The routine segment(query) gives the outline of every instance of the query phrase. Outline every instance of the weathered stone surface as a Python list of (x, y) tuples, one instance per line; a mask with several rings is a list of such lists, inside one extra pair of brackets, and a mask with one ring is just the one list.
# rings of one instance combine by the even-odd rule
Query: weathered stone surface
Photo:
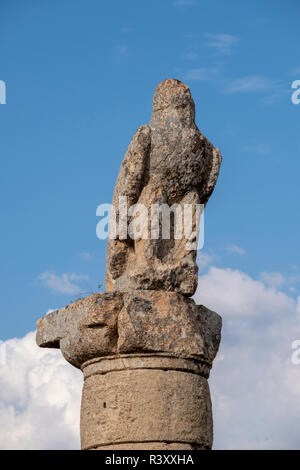
[(221, 316), (202, 305), (196, 306), (198, 313), (198, 317), (200, 321), (203, 328), (204, 335), (206, 347), (206, 357), (209, 363), (212, 363), (218, 351), (220, 342), (221, 340), (222, 320)]
[(37, 322), (37, 344), (41, 347), (47, 347), (60, 348), (66, 360), (76, 367), (80, 368), (81, 364), (90, 359), (116, 353), (117, 351), (117, 321), (118, 315), (123, 305), (122, 296), (116, 292), (111, 293), (101, 293), (92, 295), (84, 299), (79, 300), (72, 304), (60, 310), (50, 313)]
[(197, 307), (194, 301), (174, 292), (150, 291), (141, 290), (124, 293), (116, 292), (95, 294), (85, 299), (80, 300), (58, 311), (51, 313), (38, 321), (37, 344), (42, 347), (53, 347), (60, 348), (65, 358), (73, 365), (80, 368), (83, 363), (91, 359), (115, 354), (144, 353), (167, 353), (178, 357), (196, 359), (207, 365), (208, 371), (218, 349), (220, 340), (221, 322), (220, 316), (204, 307)]
[[(127, 197), (128, 208), (134, 204), (142, 204), (149, 209), (155, 204), (167, 204), (171, 206), (175, 203), (184, 206), (184, 204), (206, 204), (216, 184), (221, 162), (220, 152), (202, 135), (195, 123), (195, 106), (189, 88), (180, 81), (168, 79), (161, 83), (156, 89), (153, 100), (153, 111), (150, 124), (142, 126), (137, 130), (129, 146), (121, 166), (113, 197), (113, 205), (118, 209), (120, 197)], [(106, 287), (108, 291), (115, 290), (124, 291), (136, 289), (175, 291), (190, 296), (196, 291), (198, 276), (196, 261), (196, 251), (187, 248), (187, 238), (175, 239), (163, 240), (161, 236), (158, 240), (149, 239), (123, 240), (119, 235), (115, 240), (108, 240), (106, 271)]]
[(148, 291), (135, 291), (124, 294), (124, 305), (118, 319), (118, 351), (123, 354), (137, 351), (150, 352), (168, 352), (176, 354), (180, 357), (195, 358), (205, 361), (210, 365), (212, 350), (216, 354), (220, 342), (213, 342), (211, 332), (220, 337), (221, 324), (209, 320), (210, 314), (215, 319), (216, 314), (206, 309), (204, 314), (197, 307), (194, 301), (174, 292)]
[(143, 442), (151, 442), (174, 443), (174, 448), (178, 449), (183, 444), (205, 448), (211, 448), (213, 434), (212, 423), (211, 402), (207, 380), (199, 375), (187, 372), (171, 370), (148, 369), (140, 370), (125, 370), (103, 374), (96, 373), (85, 380), (83, 389), (81, 419), (81, 440), (83, 449), (98, 448), (111, 445), (130, 444), (132, 448), (136, 448), (136, 443), (141, 447)]
[(208, 449), (201, 446), (193, 445), (185, 443), (177, 442), (173, 443), (163, 442), (134, 442), (136, 443), (118, 444), (114, 444), (94, 447), (89, 450), (132, 450), (134, 445), (134, 450), (206, 450)]
[(209, 368), (207, 363), (198, 360), (181, 358), (171, 353), (136, 353), (132, 354), (120, 354), (113, 356), (109, 356), (98, 358), (85, 362), (83, 366), (84, 380), (95, 374), (105, 374), (109, 372), (114, 372), (123, 370), (150, 369), (175, 370), (188, 372), (197, 374), (207, 378), (209, 374)]

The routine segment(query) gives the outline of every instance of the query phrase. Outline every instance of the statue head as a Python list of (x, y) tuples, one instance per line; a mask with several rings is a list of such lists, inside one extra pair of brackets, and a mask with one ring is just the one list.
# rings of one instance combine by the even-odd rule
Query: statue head
[(173, 79), (166, 79), (157, 86), (153, 98), (153, 105), (152, 116), (150, 124), (156, 124), (159, 122), (163, 123), (165, 121), (166, 117), (172, 115), (174, 119), (177, 117), (181, 124), (189, 126), (193, 124), (195, 119), (195, 106), (189, 87), (179, 80)]

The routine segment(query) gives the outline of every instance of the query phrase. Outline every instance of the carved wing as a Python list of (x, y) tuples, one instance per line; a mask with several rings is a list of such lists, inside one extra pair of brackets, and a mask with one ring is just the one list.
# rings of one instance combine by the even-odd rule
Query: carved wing
[[(151, 142), (151, 129), (147, 124), (138, 128), (131, 141), (121, 165), (113, 195), (113, 204), (115, 209), (117, 224), (121, 215), (118, 213), (119, 203), (119, 197), (127, 196), (127, 209), (138, 201), (142, 188), (144, 174), (150, 152)], [(126, 268), (128, 253), (130, 249), (130, 241), (128, 238), (124, 240), (120, 240), (118, 227), (116, 227), (116, 239), (109, 239), (107, 245), (106, 268), (106, 290), (112, 290), (116, 279), (122, 275)]]
[(128, 207), (137, 202), (142, 188), (142, 184), (146, 163), (149, 156), (151, 143), (151, 128), (147, 125), (143, 125), (138, 128), (131, 141), (121, 165), (114, 192), (113, 199), (113, 203), (117, 209), (120, 196), (127, 196)]
[(213, 191), (217, 181), (221, 164), (222, 162), (222, 157), (219, 149), (211, 144), (208, 139), (204, 138), (205, 140), (204, 158), (205, 172), (205, 177), (200, 186), (198, 192), (200, 199), (200, 203), (206, 205)]

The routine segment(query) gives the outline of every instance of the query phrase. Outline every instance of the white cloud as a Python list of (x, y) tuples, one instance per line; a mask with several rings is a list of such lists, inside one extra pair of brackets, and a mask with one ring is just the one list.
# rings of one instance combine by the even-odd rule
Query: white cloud
[(269, 106), (280, 103), (283, 99), (290, 99), (290, 91), (289, 89), (285, 87), (285, 84), (277, 83), (276, 85), (275, 83), (271, 93), (263, 97), (261, 101), (263, 105), (268, 106)]
[(92, 255), (88, 252), (82, 252), (81, 254), (80, 252), (80, 257), (84, 260), (88, 261), (92, 260)]
[(265, 154), (270, 152), (270, 146), (266, 144), (259, 144), (257, 145), (244, 146), (243, 149), (244, 150), (250, 152), (260, 153), (261, 154)]
[(225, 307), (226, 317), (231, 319), (236, 318), (245, 318), (249, 316), (259, 318), (262, 322), (271, 314), (273, 318), (284, 313), (285, 317), (288, 312), (295, 312), (295, 301), (284, 293), (267, 287), (262, 282), (253, 279), (245, 273), (228, 268), (222, 269), (212, 266), (206, 274), (200, 277), (197, 291), (195, 297), (197, 302), (205, 305), (209, 308), (216, 309), (221, 315)]
[(266, 284), (272, 287), (278, 288), (279, 287), (285, 284), (286, 281), (284, 277), (281, 273), (277, 272), (261, 272), (260, 275), (261, 280)]
[(293, 274), (288, 277), (288, 283), (292, 284), (299, 283), (300, 281), (300, 274), (298, 273), (294, 274)]
[(297, 305), (296, 309), (298, 314), (300, 315), (300, 296), (298, 296), (297, 299)]
[(129, 53), (129, 48), (127, 44), (121, 44), (117, 45), (113, 48), (112, 55), (113, 62), (118, 63), (120, 63), (123, 59), (127, 57)]
[(228, 34), (217, 34), (206, 33), (204, 36), (206, 40), (204, 44), (204, 46), (211, 48), (217, 53), (221, 55), (227, 55), (231, 53), (233, 49), (233, 48), (238, 42), (238, 38), (235, 36)]
[(184, 7), (193, 6), (197, 3), (196, 2), (195, 0), (174, 0), (173, 3), (174, 6), (177, 7)]
[(31, 332), (21, 339), (11, 339), (5, 342), (6, 350), (6, 365), (0, 365), (0, 449), (79, 449), (79, 420), (82, 373), (67, 363), (59, 351), (38, 348), (35, 343), (35, 333)]
[[(255, 280), (245, 273), (230, 269), (222, 269), (211, 266), (206, 274), (200, 276), (198, 289), (195, 296), (196, 301), (218, 312), (223, 318), (223, 327), (221, 347), (212, 370), (210, 381), (214, 415), (214, 449), (300, 449), (299, 429), (300, 411), (300, 366), (292, 363), (291, 358), (294, 351), (291, 346), (294, 341), (300, 339), (300, 295), (297, 300), (274, 287), (268, 287), (260, 280)], [(82, 378), (81, 372), (67, 364), (58, 351), (36, 348), (33, 331), (21, 339), (13, 339), (5, 342), (7, 366), (0, 366), (0, 423), (0, 446), (4, 449), (64, 449), (79, 448), (79, 415)], [(203, 254), (202, 260), (210, 264), (209, 255)]]
[(183, 59), (190, 60), (194, 60), (198, 58), (199, 56), (199, 54), (195, 52), (191, 51), (190, 52), (186, 52), (183, 57), (185, 58)]
[(199, 271), (202, 271), (210, 265), (214, 260), (214, 258), (212, 256), (205, 253), (201, 251), (198, 251), (197, 254), (197, 262), (199, 269)]
[(299, 431), (300, 409), (300, 366), (294, 365), (291, 360), (293, 351), (291, 347), (293, 341), (300, 338), (300, 297), (297, 302), (291, 297), (273, 288), (268, 288), (260, 281), (256, 281), (246, 274), (239, 271), (211, 267), (208, 273), (199, 279), (199, 287), (195, 297), (198, 302), (206, 305), (223, 316), (223, 327), (221, 347), (212, 370), (210, 382), (214, 414), (214, 449), (300, 449)]
[(5, 364), (6, 362), (6, 347), (5, 343), (1, 340), (0, 341), (0, 366)]
[(228, 252), (235, 254), (239, 254), (237, 255), (242, 256), (246, 253), (246, 250), (234, 244), (228, 244), (226, 248)]
[(198, 81), (205, 81), (209, 80), (213, 78), (218, 74), (219, 70), (218, 68), (196, 68), (194, 69), (190, 69), (184, 72), (184, 80), (191, 81), (193, 80)]
[(265, 77), (261, 76), (257, 76), (249, 76), (234, 80), (230, 83), (229, 83), (225, 89), (225, 92), (230, 94), (235, 93), (250, 92), (269, 91), (274, 87), (274, 82)]
[(79, 294), (82, 290), (77, 283), (77, 281), (82, 281), (88, 280), (88, 275), (84, 274), (79, 275), (74, 273), (68, 273), (70, 274), (64, 273), (59, 276), (52, 272), (47, 271), (40, 274), (37, 279), (37, 282), (42, 284), (45, 287), (50, 288), (53, 292), (65, 294)]

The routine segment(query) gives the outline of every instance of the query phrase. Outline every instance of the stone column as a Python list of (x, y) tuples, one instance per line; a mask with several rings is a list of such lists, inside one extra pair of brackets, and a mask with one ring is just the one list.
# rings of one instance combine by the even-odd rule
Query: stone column
[(81, 410), (81, 449), (157, 449), (190, 449), (198, 450), (211, 448), (213, 437), (212, 407), (207, 379), (220, 342), (221, 320), (219, 315), (202, 306), (197, 306), (193, 300), (173, 292), (137, 290), (128, 292), (115, 292), (95, 294), (49, 314), (37, 322), (37, 344), (42, 347), (60, 348), (67, 361), (82, 370), (84, 377)]

